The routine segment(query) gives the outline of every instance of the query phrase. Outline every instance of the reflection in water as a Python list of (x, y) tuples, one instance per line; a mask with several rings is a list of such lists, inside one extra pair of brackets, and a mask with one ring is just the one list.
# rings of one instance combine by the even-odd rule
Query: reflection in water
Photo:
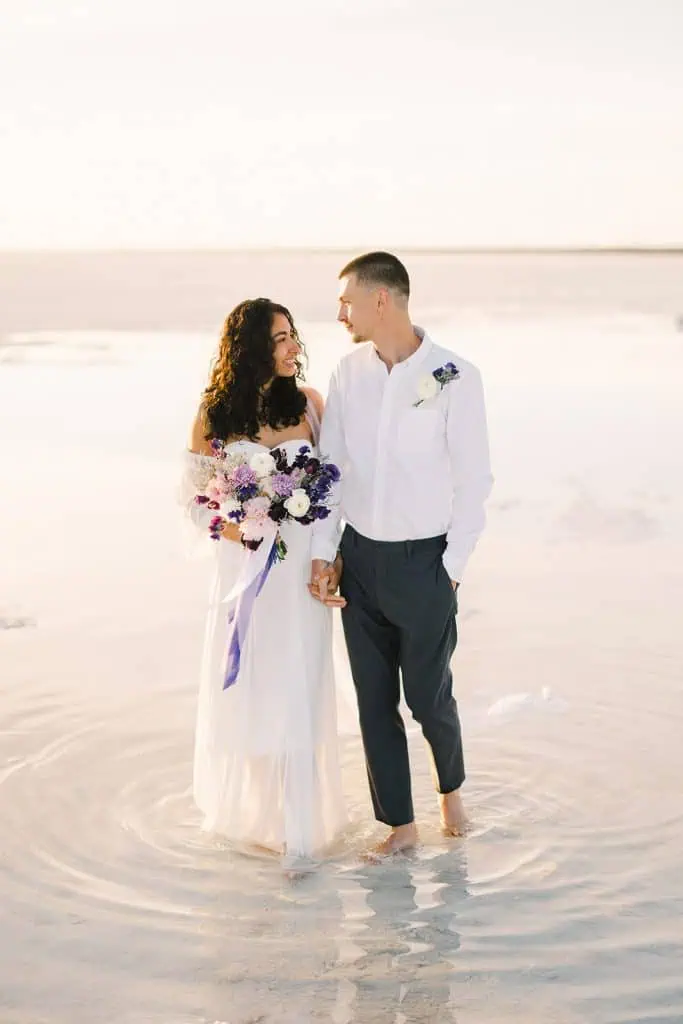
[(381, 865), (327, 863), (316, 873), (290, 886), (277, 879), (277, 865), (257, 862), (252, 866), (251, 883), (262, 895), (256, 900), (254, 891), (236, 894), (226, 873), (223, 892), (216, 890), (215, 901), (222, 911), (209, 926), (211, 936), (202, 956), (221, 965), (213, 979), (205, 1002), (213, 1020), (287, 1022), (329, 1020), (337, 1024), (412, 1023), (439, 1024), (457, 1021), (452, 995), (453, 965), (460, 943), (456, 920), (467, 897), (465, 851), (456, 847), (438, 853), (399, 858)]
[(338, 945), (340, 962), (347, 961), (355, 951), (354, 959), (345, 970), (347, 982), (340, 992), (340, 1001), (335, 1010), (335, 1024), (364, 1024), (380, 1020), (395, 1024), (411, 1021), (438, 1024), (456, 1020), (451, 995), (452, 960), (460, 945), (457, 924), (458, 911), (466, 897), (466, 863), (463, 849), (456, 849), (431, 857), (400, 858), (379, 867), (370, 865), (347, 875), (339, 891), (345, 914)]

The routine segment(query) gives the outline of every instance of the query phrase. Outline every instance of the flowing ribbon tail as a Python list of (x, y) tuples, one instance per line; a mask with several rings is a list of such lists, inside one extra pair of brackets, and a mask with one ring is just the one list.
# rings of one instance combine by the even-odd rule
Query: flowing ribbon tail
[(228, 621), (231, 627), (228, 645), (227, 660), (223, 685), (223, 690), (227, 689), (235, 683), (239, 674), (241, 655), (245, 643), (254, 604), (273, 566), (278, 559), (277, 537), (273, 539), (264, 567), (250, 581), (240, 593), (236, 605), (229, 614)]

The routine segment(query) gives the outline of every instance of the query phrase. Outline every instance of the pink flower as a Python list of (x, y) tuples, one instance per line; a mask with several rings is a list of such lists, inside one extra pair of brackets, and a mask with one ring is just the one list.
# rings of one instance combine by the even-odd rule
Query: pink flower
[(243, 538), (246, 541), (262, 540), (264, 535), (264, 520), (244, 519), (240, 525), (240, 531)]
[(240, 525), (240, 529), (242, 536), (245, 541), (254, 541), (263, 539), (265, 531), (264, 526), (268, 519), (268, 513), (270, 506), (270, 502), (268, 498), (263, 496), (258, 496), (245, 501), (243, 507), (246, 517)]
[(213, 477), (209, 482), (206, 488), (206, 494), (210, 500), (220, 502), (225, 495), (225, 488), (221, 480), (217, 477)]
[(270, 506), (270, 502), (268, 498), (263, 496), (259, 496), (250, 499), (245, 502), (243, 506), (247, 519), (256, 522), (262, 522), (268, 517), (268, 513)]

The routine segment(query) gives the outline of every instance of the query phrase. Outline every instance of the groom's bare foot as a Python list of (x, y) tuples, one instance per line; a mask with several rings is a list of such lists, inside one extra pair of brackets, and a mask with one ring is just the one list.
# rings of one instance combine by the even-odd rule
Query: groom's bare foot
[(381, 860), (400, 852), (410, 850), (416, 846), (418, 839), (417, 827), (414, 823), (393, 827), (388, 836), (382, 841), (373, 847), (364, 854), (364, 859), (373, 862)]
[(440, 794), (439, 798), (441, 810), (441, 818), (442, 830), (445, 835), (456, 836), (462, 836), (466, 833), (469, 823), (463, 805), (460, 791), (456, 790), (446, 794)]

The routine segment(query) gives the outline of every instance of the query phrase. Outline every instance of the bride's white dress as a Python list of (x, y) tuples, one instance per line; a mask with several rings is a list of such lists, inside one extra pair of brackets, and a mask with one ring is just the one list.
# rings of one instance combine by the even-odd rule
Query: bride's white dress
[[(204, 828), (242, 844), (259, 845), (281, 853), (289, 860), (314, 857), (324, 849), (347, 823), (338, 758), (337, 718), (332, 649), (332, 612), (309, 595), (311, 527), (285, 521), (279, 530), (288, 548), (286, 558), (273, 566), (254, 605), (236, 683), (223, 690), (229, 631), (227, 608), (223, 602), (250, 553), (238, 543), (223, 539), (214, 543), (216, 566), (210, 596), (199, 687), (194, 764), (194, 798), (204, 817)], [(198, 528), (206, 530), (209, 513), (200, 506), (192, 506), (191, 496), (203, 487), (215, 464), (214, 458), (188, 452), (183, 491), (187, 506)], [(229, 444), (225, 450), (269, 451), (265, 445), (243, 440)], [(279, 444), (290, 460), (305, 443), (315, 452), (317, 447), (299, 439)]]

